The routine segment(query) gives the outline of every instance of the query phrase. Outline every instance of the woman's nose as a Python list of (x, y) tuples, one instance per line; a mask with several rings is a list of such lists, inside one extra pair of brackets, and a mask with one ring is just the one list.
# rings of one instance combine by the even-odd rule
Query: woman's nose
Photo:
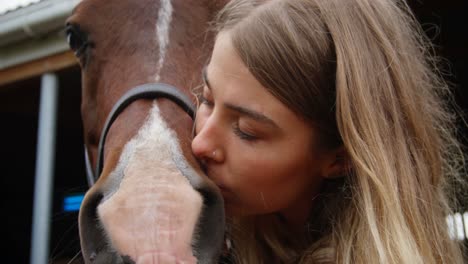
[(195, 122), (196, 128), (195, 127), (196, 134), (192, 142), (191, 147), (194, 154), (198, 159), (209, 160), (220, 162), (224, 157), (224, 151), (221, 146), (222, 146), (221, 142), (222, 136), (220, 132), (215, 123), (210, 120), (206, 120), (206, 122)]

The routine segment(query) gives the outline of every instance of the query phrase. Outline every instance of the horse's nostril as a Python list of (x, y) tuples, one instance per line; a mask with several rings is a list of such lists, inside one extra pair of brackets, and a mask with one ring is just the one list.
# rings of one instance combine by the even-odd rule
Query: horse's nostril
[(225, 221), (224, 216), (224, 205), (222, 197), (219, 193), (209, 188), (202, 188), (197, 190), (203, 195), (204, 208), (203, 212), (198, 221), (197, 226), (202, 227), (199, 231), (199, 235), (193, 246), (198, 260), (202, 263), (215, 263), (219, 257), (222, 250), (222, 246), (224, 242)]
[(135, 260), (134, 262), (130, 257), (126, 256), (122, 256), (122, 258), (123, 264), (135, 264)]
[(101, 202), (103, 195), (98, 191), (93, 191), (84, 201), (80, 209), (80, 216), (79, 214), (81, 244), (84, 260), (85, 258), (85, 263), (116, 263), (114, 262), (107, 262), (108, 260), (113, 258), (113, 256), (106, 256), (110, 254), (105, 253), (108, 249), (107, 241), (100, 224), (97, 214), (97, 207)]

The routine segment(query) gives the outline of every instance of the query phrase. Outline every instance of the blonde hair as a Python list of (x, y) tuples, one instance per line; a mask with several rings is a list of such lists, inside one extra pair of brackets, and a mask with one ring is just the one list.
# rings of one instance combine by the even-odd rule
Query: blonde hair
[(455, 115), (449, 111), (450, 90), (437, 70), (431, 47), (406, 3), (401, 1), (383, 0), (280, 0), (262, 1), (232, 0), (218, 15), (214, 24), (216, 31), (229, 31), (235, 50), (251, 72), (273, 95), (319, 130), (326, 147), (344, 146), (347, 152), (351, 169), (341, 179), (327, 181), (315, 206), (303, 238), (288, 233), (278, 215), (257, 216), (251, 219), (232, 219), (230, 232), (234, 243), (235, 263), (297, 262), (302, 263), (406, 263), (410, 264), (463, 263), (461, 247), (449, 237), (445, 218), (453, 205), (451, 183), (462, 183), (460, 173), (464, 160), (460, 145), (455, 136)]

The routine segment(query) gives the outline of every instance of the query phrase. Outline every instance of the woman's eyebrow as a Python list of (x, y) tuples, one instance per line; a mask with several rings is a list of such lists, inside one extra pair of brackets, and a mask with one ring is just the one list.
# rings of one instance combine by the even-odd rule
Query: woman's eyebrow
[(266, 116), (260, 113), (250, 109), (236, 105), (228, 103), (224, 103), (225, 107), (242, 115), (246, 116), (254, 120), (271, 126), (276, 128), (280, 128), (278, 126), (273, 120)]
[[(248, 117), (256, 121), (270, 125), (276, 128), (279, 128), (277, 124), (270, 118), (256, 111), (243, 107), (229, 103), (224, 103), (223, 105), (227, 108), (240, 114)], [(202, 75), (203, 81), (208, 89), (212, 91), (212, 89), (208, 80), (206, 67), (204, 67), (202, 71)]]

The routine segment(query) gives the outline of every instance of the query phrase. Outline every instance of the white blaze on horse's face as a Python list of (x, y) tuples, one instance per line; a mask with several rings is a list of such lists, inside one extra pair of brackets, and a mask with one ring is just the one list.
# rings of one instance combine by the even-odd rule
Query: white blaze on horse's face
[(203, 199), (199, 193), (195, 191), (185, 176), (195, 173), (190, 166), (186, 163), (174, 132), (168, 128), (160, 115), (158, 106), (154, 104), (149, 117), (136, 136), (126, 144), (123, 151), (118, 164), (104, 184), (102, 202), (98, 207), (98, 214), (111, 246), (123, 256), (128, 256), (137, 263), (197, 263), (193, 254), (191, 244), (197, 224), (197, 220), (202, 211)]
[(160, 4), (160, 8), (158, 14), (158, 18), (156, 28), (157, 26), (157, 35), (159, 46), (159, 58), (157, 66), (157, 70), (155, 78), (155, 82), (159, 82), (160, 78), (160, 73), (163, 66), (167, 48), (169, 44), (169, 30), (172, 17), (172, 4), (170, 0), (161, 0)]

